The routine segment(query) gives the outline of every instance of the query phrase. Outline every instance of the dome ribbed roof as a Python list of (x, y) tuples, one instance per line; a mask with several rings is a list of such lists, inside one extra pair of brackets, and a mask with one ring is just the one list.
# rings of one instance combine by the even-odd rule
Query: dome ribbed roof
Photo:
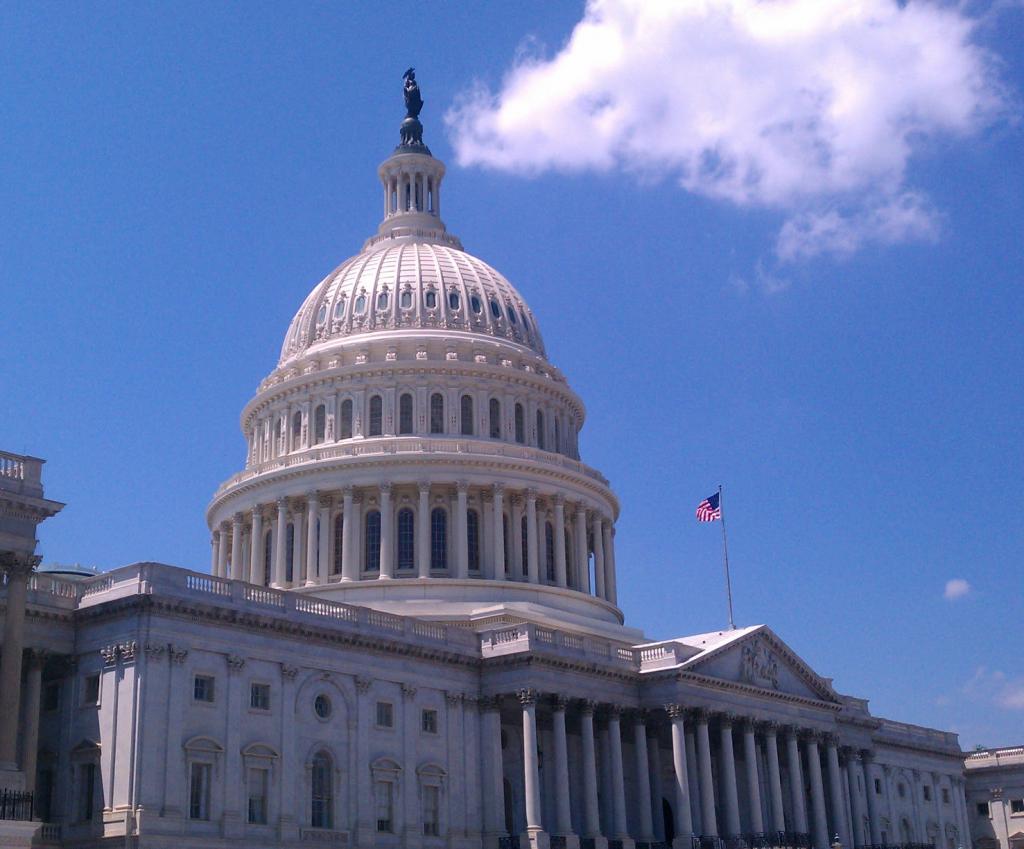
[(464, 332), (511, 341), (544, 355), (543, 341), (531, 310), (508, 280), (485, 262), (457, 248), (427, 240), (412, 239), (373, 247), (345, 261), (314, 288), (293, 318), (283, 344), (279, 365), (352, 337), (395, 331), (443, 330)]

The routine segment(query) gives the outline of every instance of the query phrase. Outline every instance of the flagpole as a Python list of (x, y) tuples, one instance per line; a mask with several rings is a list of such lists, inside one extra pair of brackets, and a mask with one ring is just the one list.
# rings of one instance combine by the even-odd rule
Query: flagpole
[(722, 492), (722, 487), (720, 484), (718, 488), (719, 498), (719, 508), (723, 539), (723, 557), (724, 569), (727, 593), (728, 606), (729, 628), (734, 631), (736, 627), (734, 622), (730, 575), (728, 557), (727, 541)]

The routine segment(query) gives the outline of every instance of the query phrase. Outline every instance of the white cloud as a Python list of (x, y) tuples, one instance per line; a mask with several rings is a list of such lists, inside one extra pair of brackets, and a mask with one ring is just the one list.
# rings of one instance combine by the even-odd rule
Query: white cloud
[(971, 590), (971, 586), (967, 580), (958, 578), (948, 580), (945, 585), (943, 597), (948, 600), (953, 601), (963, 597), (969, 594)]
[(927, 139), (941, 135), (966, 136), (988, 125), (1007, 104), (994, 70), (995, 58), (971, 41), (977, 22), (958, 5), (874, 0), (592, 0), (565, 46), (551, 58), (522, 50), (497, 93), (479, 86), (466, 93), (446, 115), (459, 162), (521, 173), (620, 169), (642, 177), (669, 178), (688, 191), (741, 206), (777, 209), (788, 215), (775, 246), (779, 260), (792, 261), (824, 253), (846, 255), (871, 241), (886, 244), (938, 236), (937, 216), (923, 195), (907, 185), (906, 172), (912, 153)]
[(984, 666), (979, 666), (972, 677), (963, 687), (964, 695), (973, 700), (989, 703), (1006, 710), (1024, 710), (1024, 677), (1011, 678), (999, 670), (990, 670)]

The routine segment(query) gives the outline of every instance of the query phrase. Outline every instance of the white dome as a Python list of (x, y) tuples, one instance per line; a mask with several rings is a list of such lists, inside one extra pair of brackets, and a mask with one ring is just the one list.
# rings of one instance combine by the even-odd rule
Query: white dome
[(314, 288), (291, 321), (281, 352), (279, 366), (356, 336), (405, 330), (418, 334), (426, 328), (485, 335), (514, 342), (544, 356), (543, 341), (533, 315), (518, 292), (505, 277), (483, 261), (458, 248), (429, 241), (395, 240), (391, 244), (379, 242), (343, 263)]

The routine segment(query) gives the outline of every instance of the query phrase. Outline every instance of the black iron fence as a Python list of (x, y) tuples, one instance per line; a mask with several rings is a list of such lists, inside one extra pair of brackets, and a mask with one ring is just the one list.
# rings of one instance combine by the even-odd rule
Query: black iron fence
[(4, 789), (0, 793), (0, 820), (32, 820), (34, 815), (33, 796), (31, 792), (16, 791)]

